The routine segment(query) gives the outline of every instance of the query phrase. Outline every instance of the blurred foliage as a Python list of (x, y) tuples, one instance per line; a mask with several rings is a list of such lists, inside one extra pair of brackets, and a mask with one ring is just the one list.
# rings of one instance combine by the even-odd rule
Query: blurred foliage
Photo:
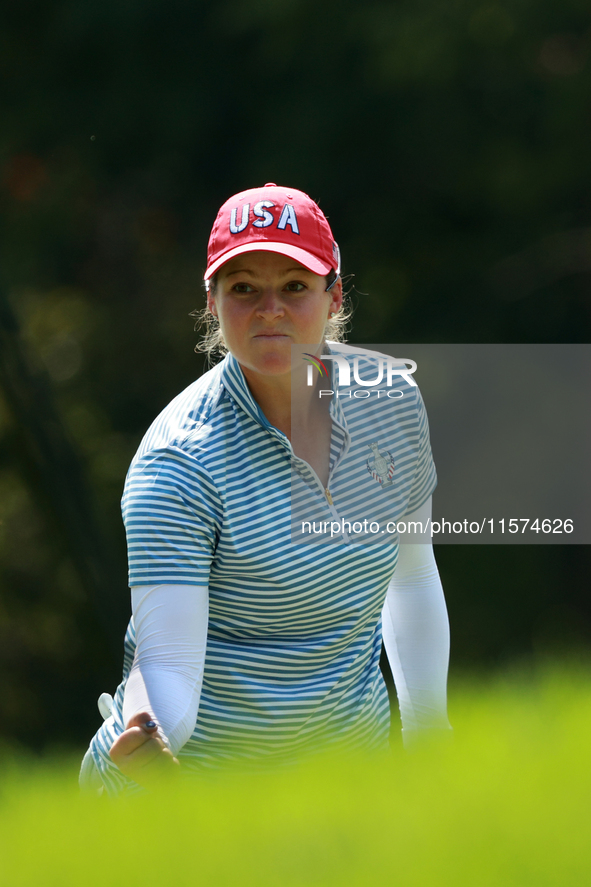
[[(114, 565), (103, 594), (113, 615), (111, 632), (96, 620), (102, 601), (90, 600), (71, 541), (38, 476), (9, 397), (0, 391), (0, 645), (0, 729), (6, 737), (38, 748), (52, 741), (80, 742), (91, 734), (98, 718), (93, 698), (115, 685), (121, 662), (108, 635), (121, 636), (129, 610), (119, 499), (127, 465), (147, 425), (164, 405), (203, 370), (189, 311), (204, 304), (201, 282), (209, 229), (221, 202), (240, 189), (271, 180), (300, 187), (318, 200), (332, 222), (347, 272), (354, 272), (356, 316), (350, 341), (584, 342), (589, 340), (591, 267), (591, 14), (584, 0), (482, 2), (478, 0), (375, 2), (288, 0), (102, 0), (11, 0), (0, 13), (0, 63), (4, 82), (0, 144), (1, 265), (4, 291), (20, 327), (19, 345), (38, 377), (46, 377), (56, 421), (90, 489), (89, 513)], [(453, 620), (455, 665), (485, 665), (541, 648), (588, 644), (591, 611), (586, 594), (590, 563), (588, 548), (495, 548), (441, 548), (438, 554)]]
[(590, 684), (584, 673), (558, 671), (529, 676), (505, 674), (494, 682), (453, 689), (450, 708), (456, 731), (450, 742), (427, 744), (404, 755), (399, 747), (383, 757), (324, 757), (284, 771), (212, 774), (198, 781), (163, 786), (155, 793), (114, 800), (78, 796), (73, 785), (74, 768), (68, 760), (3, 767), (0, 795), (0, 848), (6, 887), (102, 885), (106, 875), (113, 886), (126, 885), (138, 876), (138, 849), (148, 848), (147, 876), (158, 883), (236, 885), (263, 887), (361, 887), (375, 883), (401, 883), (413, 887), (435, 884), (439, 887), (557, 887), (579, 887), (587, 881), (590, 858), (587, 823), (591, 780), (588, 747), (591, 713)]

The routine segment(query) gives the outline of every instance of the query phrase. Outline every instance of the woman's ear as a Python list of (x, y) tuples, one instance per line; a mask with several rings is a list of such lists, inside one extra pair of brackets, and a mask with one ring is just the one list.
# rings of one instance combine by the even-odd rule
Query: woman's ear
[(207, 293), (207, 306), (210, 312), (217, 318), (217, 311), (214, 298), (210, 289)]
[(343, 299), (343, 286), (341, 277), (339, 277), (332, 286), (329, 292), (330, 292), (331, 300), (329, 306), (329, 315), (333, 313), (337, 314), (342, 305)]

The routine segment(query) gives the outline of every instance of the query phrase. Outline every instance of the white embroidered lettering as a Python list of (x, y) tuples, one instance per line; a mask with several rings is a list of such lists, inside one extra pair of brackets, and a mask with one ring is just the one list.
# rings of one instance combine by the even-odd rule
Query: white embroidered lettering
[(233, 208), (231, 211), (230, 220), (230, 229), (231, 233), (239, 233), (245, 229), (248, 223), (250, 204), (245, 204), (242, 208), (242, 212), (240, 225), (237, 225), (237, 208)]
[(280, 230), (284, 230), (288, 224), (289, 224), (295, 234), (300, 234), (296, 215), (294, 207), (291, 205), (286, 203), (283, 208), (277, 227)]
[(253, 223), (254, 226), (261, 228), (266, 227), (272, 224), (274, 220), (273, 216), (266, 208), (274, 207), (276, 205), (271, 201), (265, 200), (257, 203), (253, 209), (253, 214), (258, 217)]

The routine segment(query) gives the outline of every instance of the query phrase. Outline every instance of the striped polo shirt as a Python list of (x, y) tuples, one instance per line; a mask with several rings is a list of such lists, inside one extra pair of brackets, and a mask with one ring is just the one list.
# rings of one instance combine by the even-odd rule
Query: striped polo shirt
[[(329, 482), (326, 490), (308, 464), (295, 456), (288, 438), (268, 422), (250, 391), (237, 360), (230, 354), (172, 401), (149, 428), (130, 467), (122, 502), (128, 542), (130, 585), (179, 584), (209, 587), (209, 620), (203, 685), (195, 731), (178, 756), (185, 767), (197, 769), (216, 767), (227, 761), (290, 761), (309, 749), (327, 746), (378, 748), (386, 743), (389, 729), (388, 695), (379, 669), (381, 645), (381, 612), (398, 553), (398, 537), (385, 526), (419, 507), (431, 495), (436, 483), (425, 410), (418, 388), (401, 379), (396, 381), (397, 397), (355, 396), (364, 383), (334, 389), (330, 404), (332, 423)], [(113, 713), (90, 743), (93, 759), (109, 792), (133, 785), (114, 767), (107, 752), (124, 728), (122, 712), (125, 684), (135, 653), (133, 618), (126, 633), (123, 681), (116, 692)], [(358, 379), (375, 372), (375, 353), (331, 343), (325, 352), (358, 358)]]

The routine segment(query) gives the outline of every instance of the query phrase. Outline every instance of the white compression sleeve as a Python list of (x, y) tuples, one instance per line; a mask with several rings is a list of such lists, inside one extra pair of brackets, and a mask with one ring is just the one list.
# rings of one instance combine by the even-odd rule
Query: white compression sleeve
[[(446, 684), (449, 659), (449, 625), (444, 595), (431, 544), (407, 544), (400, 544), (398, 563), (389, 587), (383, 612), (383, 639), (396, 687), (401, 714), (404, 745), (409, 746), (418, 731), (431, 728), (448, 729)], [(431, 517), (431, 498), (420, 508), (404, 519), (424, 521)]]
[(126, 686), (123, 707), (123, 717), (125, 725), (139, 711), (148, 711), (159, 725), (161, 734), (168, 743), (173, 754), (177, 754), (192, 734), (196, 721), (202, 684), (208, 624), (208, 587), (180, 585), (156, 585), (132, 587), (132, 606), (137, 642), (135, 657)]

